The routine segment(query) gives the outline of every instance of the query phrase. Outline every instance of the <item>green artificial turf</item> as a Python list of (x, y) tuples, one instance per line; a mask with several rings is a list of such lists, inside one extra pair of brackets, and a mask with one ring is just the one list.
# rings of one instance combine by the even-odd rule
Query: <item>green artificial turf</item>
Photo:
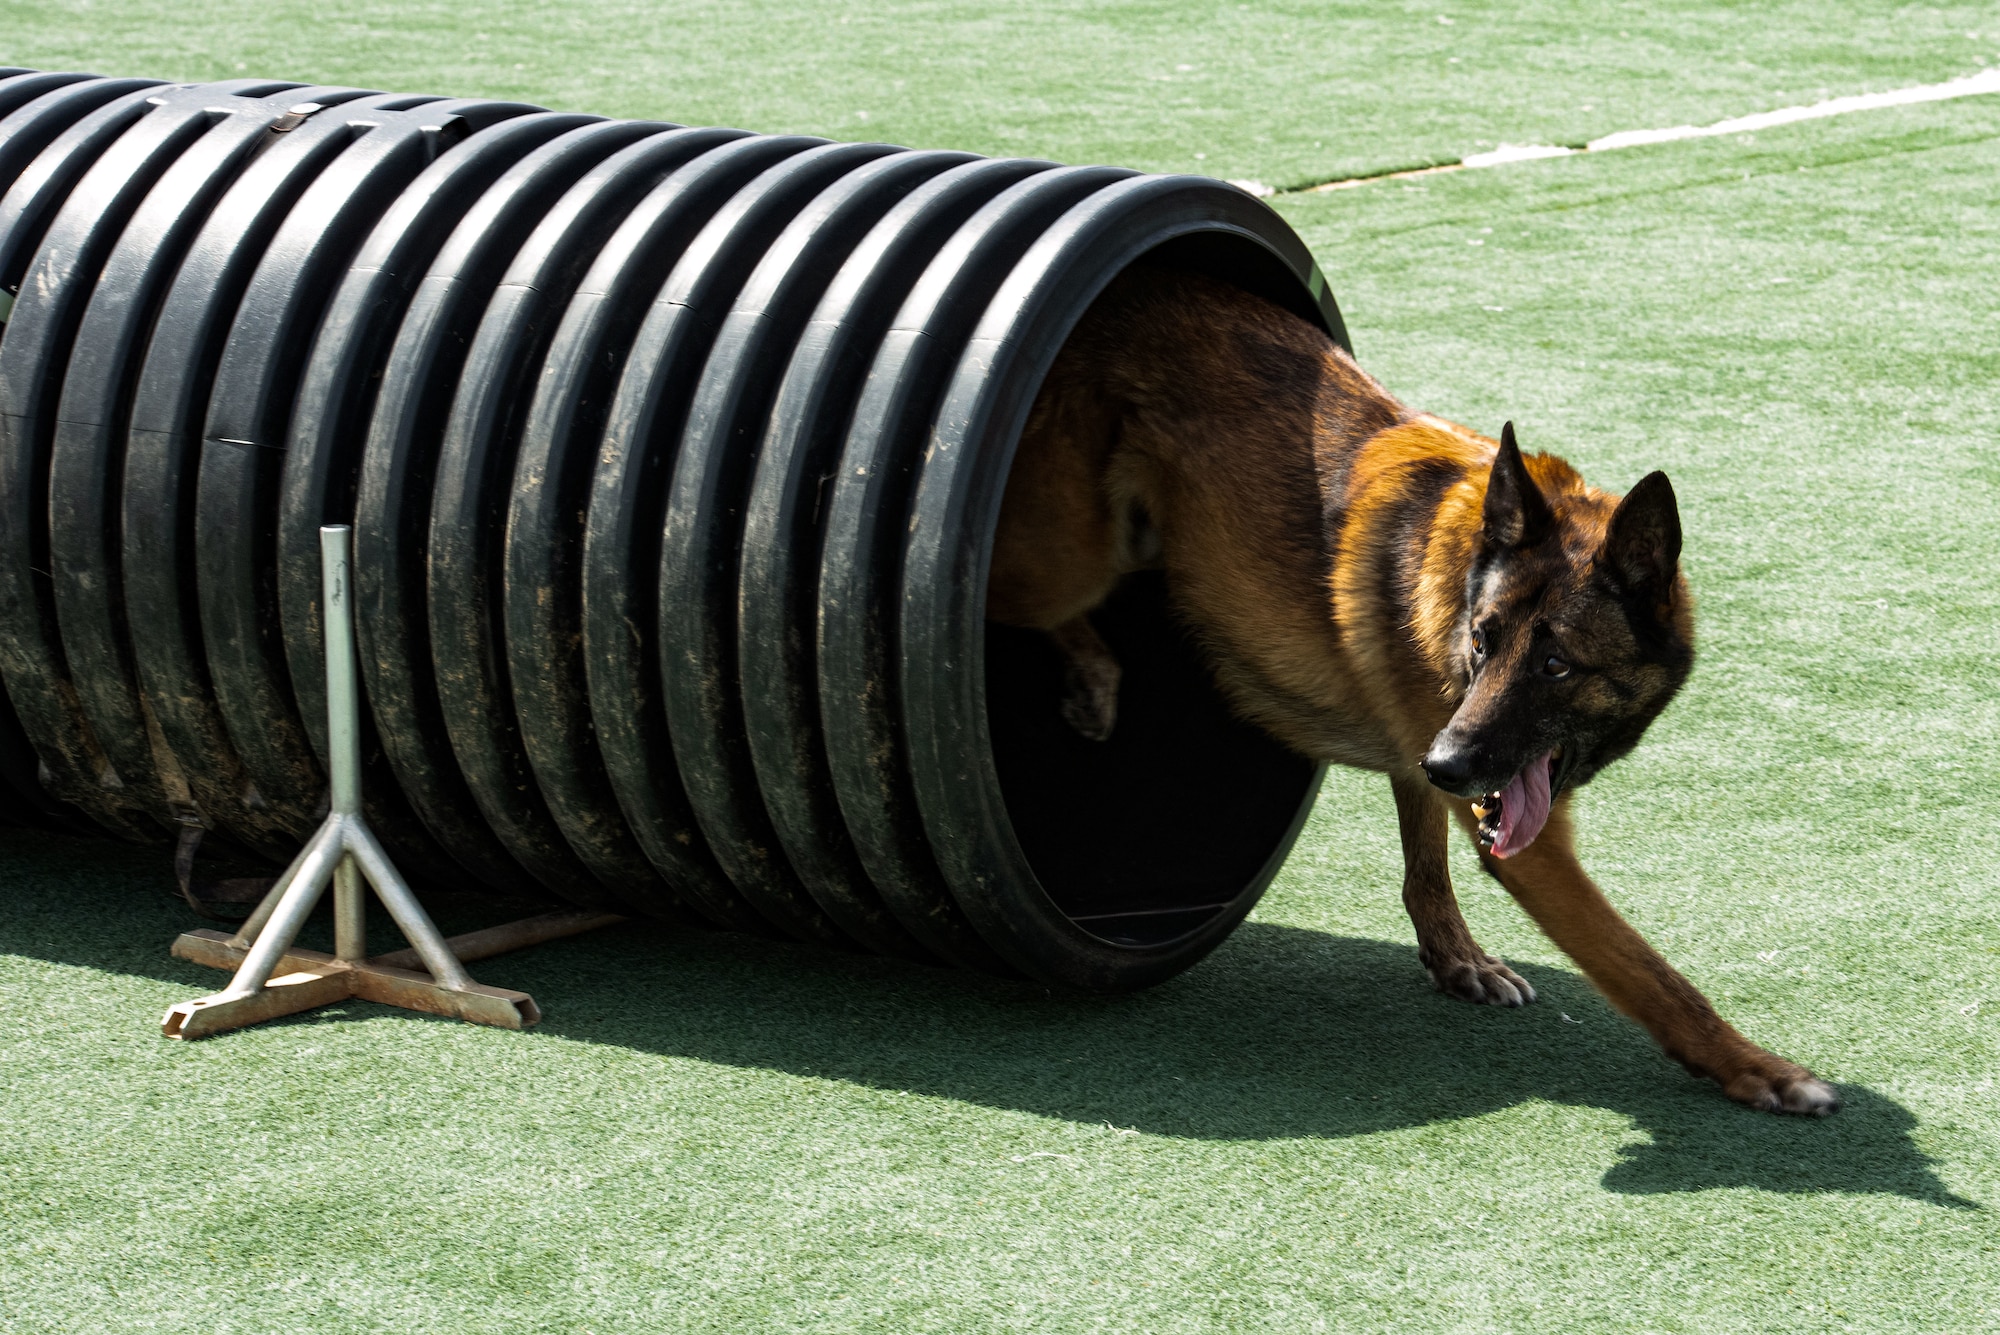
[(352, 0), (333, 6), (259, 0), (0, 0), (0, 57), (16, 64), (213, 80), (240, 74), (520, 98), (555, 107), (792, 132), (1246, 178), (1280, 187), (1454, 159), (1501, 142), (1578, 143), (1616, 130), (1711, 121), (1840, 95), (1940, 81), (2000, 62), (2000, 16), (1988, 2), (1924, 6), (1854, 3), (1587, 5), (1541, 0), (1386, 5), (1108, 0), (1104, 3), (706, 0), (665, 6), (652, 0), (493, 0), (473, 6), (429, 0)]
[[(1563, 454), (1610, 489), (1664, 466), (1680, 494), (1702, 643), (1694, 679), (1640, 747), (1581, 798), (1584, 857), (1626, 913), (1750, 1036), (1840, 1082), (1847, 1108), (1823, 1123), (1750, 1114), (1658, 1056), (1461, 856), (1456, 873), (1473, 930), (1532, 979), (1543, 1001), (1515, 1013), (1461, 1005), (1428, 990), (1400, 908), (1394, 815), (1381, 779), (1336, 771), (1289, 867), (1253, 920), (1198, 969), (1140, 996), (1098, 1000), (815, 949), (648, 927), (558, 943), (476, 967), (481, 980), (532, 990), (549, 1017), (530, 1033), (493, 1032), (357, 1004), (194, 1045), (160, 1040), (157, 1014), (219, 979), (164, 953), (191, 918), (168, 897), (165, 859), (144, 851), (0, 831), (0, 1331), (671, 1331), (2000, 1331), (2000, 829), (2000, 324), (2000, 97), (1848, 117), (1761, 134), (1448, 174), (1278, 201), (1329, 272), (1363, 363), (1411, 403)], [(280, 12), (260, 31), (225, 7), (72, 11), (0, 7), (0, 59), (51, 64), (58, 43), (96, 67), (206, 74), (236, 45), (294, 72), (463, 91), (501, 87), (494, 73), (393, 39), (391, 11), (345, 10), (317, 35)], [(990, 52), (934, 9), (906, 21), (965, 63), (987, 55), (999, 90), (907, 110), (910, 140), (1145, 162), (1143, 127), (1079, 120), (1081, 21), (1043, 13), (1043, 37), (993, 16)], [(692, 103), (770, 128), (858, 129), (809, 110), (874, 78), (835, 68), (863, 48), (850, 37), (802, 50), (729, 17), (739, 64), (689, 79)], [(636, 55), (586, 9), (480, 11), (497, 50), (540, 22), (590, 65), (531, 93), (562, 104), (665, 113), (637, 79), (708, 16), (660, 17)], [(1481, 88), (1449, 115), (1328, 100), (1401, 154), (1466, 151), (1466, 124), (1490, 138), (1558, 137), (1550, 122), (1516, 131), (1514, 101), (1603, 79), (1586, 43), (1508, 89)], [(1839, 92), (1949, 77), (1938, 10), (1830, 18), (1876, 39), (1793, 38)], [(1652, 51), (1621, 86), (1639, 109), (1589, 132), (1741, 112), (1726, 63)], [(1228, 92), (1221, 134), (1274, 136), (1263, 170), (1310, 161), (1276, 109), (1322, 91), (1297, 69)], [(1749, 20), (1736, 12), (1628, 12), (1724, 48)], [(1408, 30), (1345, 19), (1388, 52), (1462, 31), (1411, 9)], [(1227, 9), (1147, 19), (1149, 51), (1232, 20)], [(994, 102), (1041, 87), (1041, 118), (970, 134)], [(1339, 54), (1339, 80), (1394, 79), (1356, 48)], [(470, 23), (439, 8), (407, 15), (417, 33)], [(772, 35), (813, 24), (804, 7), (761, 16)], [(1316, 158), (1315, 172), (1403, 159)]]

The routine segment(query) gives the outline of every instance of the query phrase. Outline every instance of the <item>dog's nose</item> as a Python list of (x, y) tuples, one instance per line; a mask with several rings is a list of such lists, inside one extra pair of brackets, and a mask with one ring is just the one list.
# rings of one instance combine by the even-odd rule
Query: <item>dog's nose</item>
[(1420, 761), (1420, 765), (1433, 785), (1461, 796), (1472, 775), (1473, 759), (1469, 749), (1446, 744), (1440, 738)]

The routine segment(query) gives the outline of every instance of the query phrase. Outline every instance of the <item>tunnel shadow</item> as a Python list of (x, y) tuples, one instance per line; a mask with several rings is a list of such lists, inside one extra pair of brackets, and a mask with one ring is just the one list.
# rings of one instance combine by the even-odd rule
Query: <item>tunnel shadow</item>
[[(1781, 1193), (1887, 1193), (1951, 1208), (1982, 1208), (1948, 1191), (1912, 1138), (1916, 1117), (1894, 1100), (1860, 1085), (1843, 1085), (1844, 1111), (1822, 1122), (1773, 1117), (1737, 1107), (1663, 1057), (1640, 1029), (1613, 1013), (1581, 977), (1564, 970), (1522, 966), (1543, 1001), (1519, 1012), (1469, 1006), (1432, 993), (1410, 946), (1252, 921), (1190, 973), (1145, 992), (1110, 999), (1057, 994), (1035, 985), (732, 935), (641, 924), (550, 944), (476, 967), (480, 981), (532, 991), (547, 1013), (538, 1035), (931, 1095), (1058, 1119), (1196, 1139), (1339, 1138), (1479, 1116), (1535, 1100), (1602, 1109), (1627, 1116), (1644, 1135), (1602, 1179), (1606, 1189), (1636, 1195), (1746, 1186)], [(164, 854), (0, 830), (0, 952), (184, 982), (191, 997), (214, 989), (221, 975), (170, 959), (165, 951), (174, 934), (202, 923), (161, 888), (172, 886)], [(521, 908), (443, 895), (432, 906), (447, 933), (500, 920)], [(338, 1014), (285, 1023), (341, 1023)]]

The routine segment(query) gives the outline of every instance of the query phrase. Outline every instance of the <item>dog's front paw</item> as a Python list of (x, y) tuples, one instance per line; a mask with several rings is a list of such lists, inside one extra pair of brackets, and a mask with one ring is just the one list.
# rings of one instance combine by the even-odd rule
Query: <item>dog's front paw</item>
[(1724, 1092), (1734, 1100), (1761, 1111), (1818, 1117), (1829, 1116), (1840, 1109), (1840, 1099), (1833, 1087), (1815, 1077), (1804, 1068), (1768, 1053), (1759, 1053), (1764, 1060), (1723, 1083)]
[(1482, 952), (1479, 956), (1438, 962), (1424, 961), (1430, 977), (1439, 991), (1469, 1002), (1507, 1007), (1518, 1007), (1536, 1001), (1536, 993), (1530, 984), (1498, 958)]

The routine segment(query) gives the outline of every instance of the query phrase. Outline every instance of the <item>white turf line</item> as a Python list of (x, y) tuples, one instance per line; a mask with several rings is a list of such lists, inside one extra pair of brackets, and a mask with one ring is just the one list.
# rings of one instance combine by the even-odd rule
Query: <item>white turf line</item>
[[(1502, 144), (1493, 150), (1469, 155), (1457, 162), (1405, 171), (1338, 180), (1282, 193), (1318, 193), (1354, 187), (1376, 180), (1399, 179), (1541, 159), (1692, 139), (1753, 132), (1797, 122), (1913, 104), (1941, 101), (2000, 92), (2000, 66), (1944, 82), (1870, 94), (1853, 95), (1719, 121), (1709, 125), (1621, 131), (1589, 141), (1584, 147)], [(1255, 180), (1231, 180), (1232, 184), (1262, 199), (1282, 192)]]

